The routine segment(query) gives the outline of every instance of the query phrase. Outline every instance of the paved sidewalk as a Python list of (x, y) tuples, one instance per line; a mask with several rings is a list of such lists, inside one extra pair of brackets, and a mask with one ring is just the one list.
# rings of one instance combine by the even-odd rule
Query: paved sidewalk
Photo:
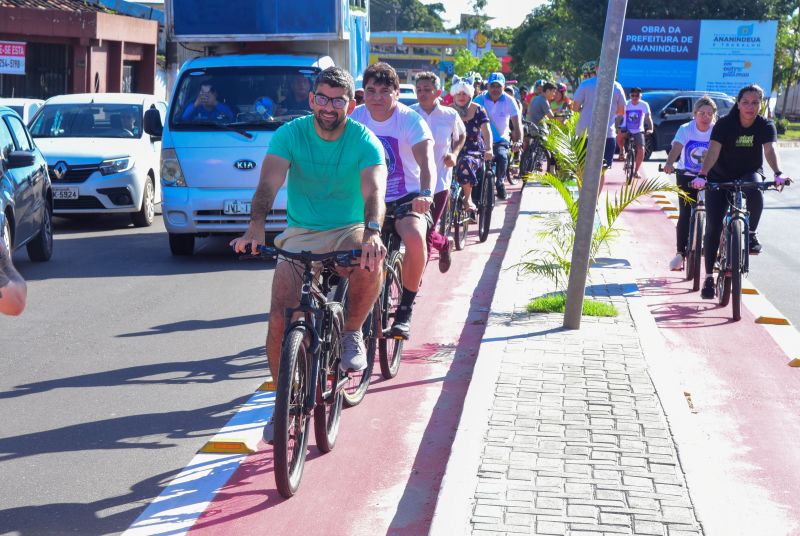
[(626, 280), (627, 262), (618, 258), (601, 269), (594, 269), (586, 293), (613, 303), (621, 313), (615, 318), (583, 318), (580, 331), (563, 330), (561, 314), (527, 314), (525, 307), (530, 298), (552, 290), (547, 282), (519, 275), (513, 265), (538, 242), (535, 233), (538, 223), (532, 214), (563, 209), (556, 193), (546, 188), (529, 186), (523, 190), (522, 205), (497, 286), (496, 294), (429, 533), (434, 536), (460, 534), (525, 534), (591, 536), (617, 534), (684, 536), (703, 534), (692, 504), (662, 407), (650, 376), (628, 300), (636, 300), (636, 285)]

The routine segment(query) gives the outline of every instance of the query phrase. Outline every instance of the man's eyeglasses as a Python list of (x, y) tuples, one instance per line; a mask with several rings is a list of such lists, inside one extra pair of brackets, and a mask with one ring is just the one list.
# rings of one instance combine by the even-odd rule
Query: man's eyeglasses
[(335, 109), (343, 109), (348, 105), (348, 100), (344, 98), (340, 97), (336, 97), (332, 98), (327, 96), (323, 94), (315, 93), (314, 96), (314, 101), (318, 106), (325, 107), (330, 101)]

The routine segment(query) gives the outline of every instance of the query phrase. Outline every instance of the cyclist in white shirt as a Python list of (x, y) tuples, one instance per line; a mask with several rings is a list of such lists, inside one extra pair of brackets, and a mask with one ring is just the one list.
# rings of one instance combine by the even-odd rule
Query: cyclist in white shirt
[[(386, 192), (386, 214), (395, 214), (395, 227), (405, 246), (403, 261), (403, 291), (391, 331), (392, 336), (407, 339), (410, 333), (412, 306), (418, 290), (427, 260), (426, 236), (432, 225), (431, 208), (436, 177), (433, 149), (433, 136), (424, 119), (408, 107), (399, 102), (399, 78), (395, 70), (387, 63), (379, 62), (368, 67), (363, 74), (363, 87), (365, 91), (365, 104), (357, 107), (350, 117), (366, 126), (379, 138), (383, 145), (388, 173)], [(403, 209), (410, 203), (410, 210)]]
[(651, 111), (649, 105), (646, 101), (641, 100), (641, 95), (642, 89), (635, 87), (630, 90), (630, 100), (626, 103), (621, 132), (617, 135), (617, 143), (620, 149), (621, 160), (624, 159), (624, 143), (626, 132), (633, 138), (636, 153), (634, 173), (634, 178), (640, 178), (639, 169), (644, 158), (645, 146), (645, 136), (653, 131), (653, 125)]
[(432, 72), (424, 72), (416, 75), (415, 86), (418, 103), (411, 106), (427, 123), (434, 137), (434, 155), (437, 172), (437, 179), (434, 191), (432, 214), (433, 226), (427, 236), (428, 258), (433, 248), (439, 251), (439, 268), (442, 273), (449, 271), (451, 263), (451, 252), (454, 246), (452, 238), (444, 236), (436, 231), (436, 226), (444, 210), (449, 193), (453, 169), (456, 164), (457, 157), (466, 139), (466, 129), (456, 109), (442, 105), (439, 100), (442, 91), (439, 77)]
[[(522, 130), (520, 109), (515, 100), (504, 93), (505, 81), (504, 75), (498, 71), (490, 75), (488, 79), (488, 90), (474, 98), (475, 102), (484, 107), (490, 120), (490, 126), (494, 142), (493, 146), (496, 177), (497, 196), (502, 199), (506, 198), (504, 182), (508, 168), (509, 157), (508, 152), (510, 147), (515, 152), (519, 150)], [(513, 122), (514, 128), (510, 130), (509, 121)]]
[[(700, 171), (709, 146), (712, 129), (716, 119), (717, 105), (709, 96), (704, 96), (696, 101), (693, 111), (693, 120), (680, 126), (672, 142), (672, 146), (664, 166), (664, 172), (669, 173), (676, 171), (676, 185), (693, 199), (696, 194), (696, 190), (690, 188), (689, 184)], [(670, 269), (674, 271), (683, 270), (687, 247), (691, 213), (691, 209), (693, 202), (679, 197), (679, 216), (676, 233), (677, 253), (670, 263)], [(677, 162), (677, 169), (673, 166)]]

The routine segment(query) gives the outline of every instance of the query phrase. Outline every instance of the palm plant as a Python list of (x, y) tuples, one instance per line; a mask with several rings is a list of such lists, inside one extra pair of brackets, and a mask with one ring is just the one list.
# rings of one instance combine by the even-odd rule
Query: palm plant
[[(553, 281), (557, 290), (564, 290), (568, 280), (578, 215), (578, 202), (564, 182), (573, 177), (581, 191), (586, 152), (586, 135), (575, 136), (575, 125), (577, 121), (574, 115), (568, 122), (553, 124), (544, 145), (553, 153), (559, 167), (558, 176), (548, 173), (541, 174), (537, 180), (557, 191), (567, 211), (547, 215), (542, 228), (537, 234), (538, 241), (544, 246), (528, 251), (518, 265), (523, 271)], [(661, 179), (648, 179), (624, 185), (614, 193), (605, 195), (604, 206), (604, 218), (599, 218), (594, 227), (590, 251), (590, 266), (594, 264), (597, 257), (601, 252), (606, 251), (619, 232), (615, 225), (623, 211), (643, 197), (659, 192), (673, 192), (682, 196), (686, 195), (675, 186)]]

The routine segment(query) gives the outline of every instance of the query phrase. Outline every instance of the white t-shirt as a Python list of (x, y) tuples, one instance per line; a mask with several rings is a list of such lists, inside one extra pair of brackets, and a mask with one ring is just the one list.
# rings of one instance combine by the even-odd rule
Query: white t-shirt
[[(494, 142), (495, 143), (502, 141), (510, 142), (510, 130), (509, 121), (512, 117), (519, 116), (521, 112), (514, 99), (504, 93), (500, 97), (497, 102), (493, 102), (486, 91), (476, 97), (474, 101), (484, 107), (490, 119), (490, 126)], [(502, 132), (497, 131), (502, 128)]]
[(431, 131), (424, 119), (417, 113), (401, 103), (397, 103), (395, 111), (388, 120), (381, 122), (373, 120), (365, 105), (357, 106), (350, 117), (368, 127), (380, 140), (384, 149), (388, 174), (385, 201), (391, 202), (401, 198), (408, 194), (420, 191), (420, 167), (416, 160), (412, 151), (413, 146), (425, 140), (434, 140)]
[[(576, 91), (572, 101), (582, 106), (578, 122), (576, 126), (576, 131), (579, 135), (584, 131), (588, 130), (592, 114), (596, 89), (597, 77), (593, 77), (582, 82)], [(625, 107), (626, 101), (624, 91), (621, 85), (615, 81), (614, 84), (609, 117), (608, 122), (607, 138), (615, 137), (614, 120), (619, 106)]]
[(680, 126), (673, 140), (673, 143), (680, 143), (683, 147), (676, 168), (686, 170), (695, 173), (699, 173), (709, 145), (713, 125), (707, 131), (703, 132), (698, 129), (694, 120)]
[(630, 133), (635, 134), (644, 131), (645, 116), (651, 113), (650, 108), (648, 103), (640, 99), (637, 104), (633, 104), (632, 101), (628, 101), (625, 108), (625, 112), (624, 121), (625, 127)]
[(430, 114), (426, 113), (418, 102), (410, 107), (415, 111), (425, 120), (432, 132), (434, 141), (434, 155), (437, 172), (437, 181), (433, 192), (437, 193), (449, 189), (452, 175), (452, 169), (444, 164), (444, 157), (451, 150), (453, 142), (466, 133), (466, 129), (456, 109), (444, 106), (438, 102)]

